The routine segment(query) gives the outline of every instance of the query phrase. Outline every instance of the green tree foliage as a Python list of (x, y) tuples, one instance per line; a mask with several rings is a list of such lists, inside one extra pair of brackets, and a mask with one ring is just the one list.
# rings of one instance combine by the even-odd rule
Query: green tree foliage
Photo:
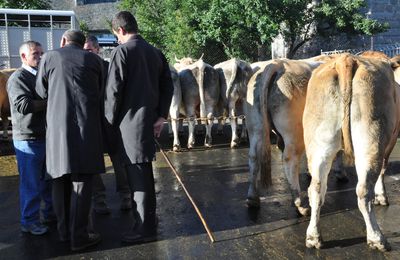
[(269, 16), (266, 16), (267, 10), (266, 2), (261, 0), (255, 0), (251, 1), (245, 0), (212, 0), (210, 4), (209, 8), (202, 13), (198, 18), (201, 30), (196, 32), (197, 37), (203, 43), (210, 39), (214, 40), (222, 45), (227, 56), (230, 57), (239, 57), (245, 60), (253, 61), (256, 60), (266, 43), (270, 42), (273, 36), (277, 35), (278, 26), (271, 20)]
[(44, 9), (46, 10), (51, 9), (51, 5), (50, 0), (0, 0), (0, 8), (6, 8), (25, 9)]
[(89, 34), (89, 28), (86, 22), (84, 21), (79, 21), (79, 28), (84, 34), (86, 38)]
[(371, 35), (385, 31), (389, 25), (379, 23), (375, 20), (366, 18), (364, 10), (366, 6), (366, 0), (227, 0), (121, 0), (120, 5), (121, 9), (133, 12), (138, 21), (141, 34), (150, 42), (163, 50), (171, 62), (175, 55), (179, 57), (188, 56), (196, 58), (203, 53), (206, 60), (213, 64), (232, 57), (236, 57), (250, 61), (254, 61), (260, 58), (265, 59), (265, 55), (274, 37), (281, 34), (289, 48), (288, 58), (293, 57), (297, 50), (307, 42), (317, 36), (330, 36), (345, 33), (351, 35), (364, 34)]
[(366, 1), (362, 0), (323, 0), (319, 1), (311, 0), (269, 0), (267, 2), (270, 18), (280, 25), (279, 32), (288, 44), (289, 49), (288, 58), (292, 58), (298, 49), (307, 42), (317, 36), (327, 37), (344, 33), (348, 35), (352, 35), (365, 34), (370, 35), (382, 32), (388, 29), (388, 23), (380, 23), (372, 19), (368, 19), (362, 11), (366, 8)]
[(204, 47), (195, 38), (195, 32), (199, 30), (198, 23), (195, 19), (198, 10), (197, 6), (202, 6), (202, 0), (198, 1), (194, 1), (188, 0), (184, 1), (176, 0), (123, 0), (120, 4), (120, 9), (131, 11), (135, 16), (138, 22), (140, 32), (147, 41), (164, 50), (168, 59), (172, 61), (176, 56), (180, 58), (184, 56), (196, 57), (200, 56)]

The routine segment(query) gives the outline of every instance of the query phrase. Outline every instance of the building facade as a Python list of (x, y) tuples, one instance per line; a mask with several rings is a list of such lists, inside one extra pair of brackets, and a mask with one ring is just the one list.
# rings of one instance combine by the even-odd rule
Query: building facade
[(118, 8), (119, 0), (52, 0), (52, 5), (53, 9), (58, 10), (72, 10), (74, 11), (79, 22), (84, 25), (88, 28), (90, 33), (96, 35), (99, 39), (103, 46), (108, 44), (106, 43), (112, 39), (115, 39), (111, 32), (111, 28), (110, 23), (112, 18), (114, 14), (118, 12)]

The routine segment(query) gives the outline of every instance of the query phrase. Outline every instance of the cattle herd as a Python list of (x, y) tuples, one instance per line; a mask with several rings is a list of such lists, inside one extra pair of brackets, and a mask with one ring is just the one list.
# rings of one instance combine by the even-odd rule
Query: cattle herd
[[(369, 51), (360, 55), (344, 54), (328, 56), (321, 56), (300, 60), (277, 59), (250, 64), (236, 58), (211, 66), (201, 59), (182, 58), (170, 68), (174, 86), (174, 93), (170, 109), (170, 118), (173, 135), (173, 151), (180, 151), (181, 147), (179, 139), (179, 123), (183, 119), (187, 122), (189, 134), (187, 148), (193, 148), (196, 122), (206, 124), (205, 147), (211, 147), (212, 143), (211, 128), (216, 119), (224, 122), (228, 117), (232, 131), (231, 148), (237, 147), (240, 141), (248, 134), (249, 144), (249, 187), (247, 197), (248, 207), (260, 207), (260, 189), (271, 186), (271, 151), (270, 132), (274, 131), (278, 138), (278, 145), (282, 152), (284, 171), (288, 180), (296, 209), (303, 215), (312, 214), (306, 234), (306, 247), (321, 248), (322, 242), (318, 223), (327, 188), (327, 176), (333, 166), (339, 180), (345, 178), (344, 165), (348, 166), (355, 165), (358, 178), (356, 189), (359, 209), (363, 215), (366, 226), (367, 242), (370, 247), (384, 251), (389, 250), (390, 246), (380, 230), (375, 217), (373, 205), (388, 205), (383, 179), (387, 166), (389, 156), (396, 142), (400, 126), (400, 56), (389, 58), (383, 53)], [(9, 113), (9, 106), (5, 85), (8, 75), (0, 72), (0, 110), (5, 136)], [(309, 207), (305, 199), (307, 192), (300, 189), (299, 180), (300, 163), (305, 153), (309, 172), (312, 178), (308, 191)], [(237, 131), (238, 119), (242, 115), (246, 115), (242, 122), (242, 129), (240, 138)]]

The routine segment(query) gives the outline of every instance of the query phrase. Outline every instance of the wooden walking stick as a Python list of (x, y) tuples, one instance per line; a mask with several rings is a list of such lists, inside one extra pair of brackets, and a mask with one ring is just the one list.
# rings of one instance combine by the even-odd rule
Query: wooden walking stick
[(159, 148), (161, 153), (176, 177), (178, 181), (182, 187), (186, 195), (190, 201), (201, 221), (208, 235), (208, 236), (212, 243), (216, 241), (212, 233), (200, 211), (190, 194), (186, 188), (179, 175), (175, 168), (172, 164), (168, 157), (157, 140), (155, 140), (155, 141)]

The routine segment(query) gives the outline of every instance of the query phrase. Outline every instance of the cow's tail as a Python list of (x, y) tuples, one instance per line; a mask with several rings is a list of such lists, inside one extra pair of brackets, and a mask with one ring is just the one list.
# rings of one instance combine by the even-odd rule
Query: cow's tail
[(260, 174), (260, 179), (261, 185), (265, 187), (269, 187), (272, 185), (271, 164), (271, 144), (270, 139), (271, 125), (269, 116), (268, 105), (268, 93), (278, 70), (280, 69), (282, 65), (281, 61), (276, 60), (265, 67), (260, 78), (260, 93), (259, 91), (260, 99), (260, 112), (262, 116), (263, 124), (263, 130), (262, 151), (263, 157), (262, 155)]
[(199, 91), (200, 101), (200, 117), (202, 118), (202, 122), (205, 123), (208, 121), (205, 119), (207, 116), (206, 112), (205, 95), (204, 80), (206, 65), (203, 60), (199, 60), (198, 63), (198, 67), (199, 71), (198, 78)]
[(237, 71), (238, 66), (240, 65), (238, 60), (235, 58), (233, 63), (232, 64), (232, 73), (227, 83), (227, 92), (226, 94), (227, 100), (230, 100), (230, 96), (233, 90), (234, 90), (232, 86), (236, 77)]
[(354, 156), (352, 139), (351, 132), (351, 119), (350, 121), (351, 113), (352, 91), (352, 82), (355, 70), (357, 65), (355, 59), (350, 55), (344, 55), (336, 64), (336, 69), (338, 73), (338, 77), (340, 89), (343, 98), (344, 114), (342, 125), (342, 130), (344, 153), (344, 161), (345, 165), (354, 165)]

